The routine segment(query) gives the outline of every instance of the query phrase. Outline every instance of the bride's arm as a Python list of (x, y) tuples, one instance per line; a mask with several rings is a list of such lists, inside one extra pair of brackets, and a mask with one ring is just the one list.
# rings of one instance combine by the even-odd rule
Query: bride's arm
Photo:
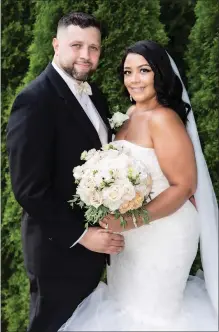
[(197, 180), (197, 172), (194, 152), (192, 143), (183, 124), (178, 116), (173, 110), (162, 110), (155, 111), (151, 120), (150, 129), (156, 155), (160, 166), (170, 185), (170, 187), (157, 196), (154, 200), (148, 203), (146, 207), (150, 215), (151, 221), (170, 215), (177, 210), (193, 195), (196, 190)]
[[(197, 175), (195, 158), (193, 146), (183, 124), (178, 116), (174, 111), (166, 109), (161, 109), (153, 112), (150, 123), (150, 133), (153, 141), (155, 152), (159, 162), (162, 171), (168, 180), (170, 185), (170, 187), (165, 190), (146, 205), (150, 220), (153, 221), (167, 216), (173, 213), (181, 207), (195, 192), (197, 183)], [(110, 228), (114, 231), (121, 231), (120, 226), (118, 228), (118, 222), (113, 221), (111, 217), (103, 221), (108, 223)], [(126, 229), (127, 230), (135, 227), (130, 217), (126, 219), (128, 223)], [(139, 226), (143, 225), (142, 219), (138, 217), (137, 224)]]

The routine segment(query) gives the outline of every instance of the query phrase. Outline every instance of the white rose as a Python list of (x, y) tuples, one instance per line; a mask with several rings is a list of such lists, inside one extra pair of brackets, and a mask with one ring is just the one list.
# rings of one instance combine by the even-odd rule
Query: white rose
[(80, 199), (87, 205), (90, 205), (90, 197), (92, 194), (92, 190), (88, 190), (88, 188), (84, 187), (80, 185), (77, 187), (76, 194), (79, 195)]
[(102, 206), (103, 200), (102, 193), (97, 191), (94, 191), (90, 193), (89, 198), (90, 205), (95, 206), (93, 207), (98, 208), (101, 204)]
[(147, 193), (147, 187), (144, 185), (140, 185), (142, 184), (135, 186), (136, 193), (137, 192), (138, 192), (143, 196), (145, 197)]
[(113, 160), (109, 161), (109, 166), (113, 165), (114, 167), (115, 168), (125, 172), (127, 168), (128, 168), (130, 164), (130, 160), (128, 156), (120, 154), (120, 156), (119, 154), (115, 160)]
[[(86, 160), (88, 160), (94, 156), (95, 156), (96, 152), (97, 152), (96, 149), (92, 149), (87, 152)], [(97, 155), (98, 157), (98, 154)]]
[(102, 174), (101, 175), (100, 171), (97, 171), (99, 172), (94, 175), (94, 179), (96, 187), (99, 187), (103, 181)]
[(81, 179), (83, 175), (83, 168), (80, 166), (78, 166), (74, 168), (73, 171), (73, 175), (76, 181), (77, 180), (81, 180)]
[(147, 197), (150, 193), (152, 189), (152, 179), (150, 175), (146, 176), (143, 181), (142, 179), (141, 182), (139, 185), (135, 186), (135, 190), (139, 192), (145, 197)]
[(110, 171), (112, 170), (103, 168), (100, 170), (100, 176), (102, 179), (103, 180), (107, 182), (112, 181), (113, 179), (113, 172)]
[(101, 160), (107, 160), (107, 162), (119, 156), (120, 152), (118, 150), (110, 149), (108, 150), (106, 150), (102, 151), (101, 156)]
[(130, 201), (134, 198), (136, 194), (135, 187), (131, 184), (129, 180), (128, 179), (123, 181), (122, 182), (120, 185), (123, 185), (124, 193), (123, 198), (123, 202), (126, 201)]
[(103, 189), (102, 193), (103, 197), (103, 202), (104, 206), (108, 207), (111, 211), (114, 211), (118, 209), (122, 203), (122, 198), (124, 194), (124, 190), (123, 186), (114, 184), (111, 186)]
[(86, 189), (86, 187), (90, 190), (94, 190), (96, 186), (95, 177), (93, 176), (85, 176), (87, 177), (83, 177), (81, 181), (81, 185), (85, 187)]
[(100, 160), (100, 155), (99, 151), (95, 151), (97, 152), (91, 157), (86, 162), (83, 166), (85, 169), (93, 169), (91, 168), (95, 169), (96, 168), (95, 165), (99, 165), (98, 164)]

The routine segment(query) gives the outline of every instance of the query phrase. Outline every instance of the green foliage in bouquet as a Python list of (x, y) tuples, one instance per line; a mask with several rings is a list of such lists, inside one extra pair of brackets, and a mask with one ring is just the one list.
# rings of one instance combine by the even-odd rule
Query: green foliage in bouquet
[(81, 201), (79, 196), (78, 195), (74, 195), (74, 198), (70, 201), (69, 201), (73, 209), (75, 204), (85, 209), (85, 220), (86, 218), (85, 228), (87, 229), (89, 225), (96, 225), (98, 226), (100, 220), (101, 220), (110, 213), (110, 211), (107, 207), (103, 206), (96, 208), (93, 206), (87, 206)]
[[(109, 208), (106, 207), (102, 205), (100, 207), (96, 208), (93, 206), (87, 206), (81, 201), (79, 196), (74, 194), (74, 198), (70, 201), (69, 201), (73, 209), (75, 204), (85, 209), (85, 220), (86, 218), (85, 228), (88, 228), (89, 225), (99, 225), (99, 221), (100, 221), (109, 214), (111, 213), (109, 209)], [(141, 208), (137, 209), (127, 212), (127, 216), (131, 216), (133, 219), (133, 221), (136, 221), (138, 217), (142, 217), (145, 224), (149, 224), (149, 218), (147, 210), (146, 210), (143, 205)], [(112, 214), (114, 214), (116, 219), (120, 220), (120, 225), (125, 229), (127, 223), (123, 214), (118, 210), (117, 210)]]

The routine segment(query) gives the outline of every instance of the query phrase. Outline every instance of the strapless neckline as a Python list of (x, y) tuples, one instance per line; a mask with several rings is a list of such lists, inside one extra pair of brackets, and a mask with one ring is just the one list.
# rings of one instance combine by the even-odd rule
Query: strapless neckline
[(140, 145), (134, 143), (124, 139), (120, 139), (122, 140), (115, 140), (112, 142), (125, 142), (133, 146), (141, 148), (146, 150), (150, 150), (154, 151), (154, 148), (146, 147), (144, 147)]

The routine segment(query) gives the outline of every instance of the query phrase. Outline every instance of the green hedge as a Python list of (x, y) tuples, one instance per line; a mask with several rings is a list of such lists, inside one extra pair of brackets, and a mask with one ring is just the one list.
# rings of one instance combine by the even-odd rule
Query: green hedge
[(160, 0), (161, 6), (161, 13), (160, 20), (165, 26), (166, 31), (169, 38), (168, 47), (168, 51), (171, 55), (176, 63), (184, 83), (187, 87), (187, 79), (186, 74), (187, 64), (184, 60), (185, 53), (188, 47), (188, 38), (192, 28), (195, 22), (195, 12), (194, 14), (195, 0)]
[[(219, 9), (218, 0), (207, 0), (209, 1), (198, 0), (195, 7), (195, 14), (196, 20), (189, 37), (188, 51), (186, 52), (185, 59), (187, 67), (188, 91), (190, 95), (192, 106), (196, 120), (200, 138), (205, 157), (207, 162), (214, 188), (216, 193), (217, 199), (219, 199), (219, 188), (218, 169), (219, 163), (218, 144), (219, 104), (219, 79), (219, 63), (218, 59), (219, 41)], [(201, 266), (200, 255), (199, 253), (193, 265), (193, 273)]]
[[(5, 143), (5, 131), (11, 106), (15, 96), (16, 89), (21, 82), (25, 74), (28, 69), (29, 61), (27, 54), (27, 49), (32, 39), (32, 29), (35, 13), (35, 0), (21, 0), (19, 1), (5, 0), (2, 4), (2, 98), (1, 136), (2, 138), (1, 153), (1, 165), (2, 173), (1, 184), (2, 194), (1, 198), (2, 208), (1, 212), (2, 218), (1, 232), (2, 236), (2, 331), (19, 331), (22, 325), (16, 324), (15, 325), (13, 319), (9, 328), (7, 323), (10, 319), (10, 312), (23, 315), (23, 312), (27, 310), (28, 303), (22, 298), (27, 290), (27, 279), (16, 277), (23, 274), (23, 265), (21, 253), (20, 228), (20, 208), (14, 199), (11, 189), (8, 171), (8, 164)], [(15, 296), (18, 282), (24, 290)], [(19, 301), (16, 297), (20, 297)]]
[(188, 65), (188, 69), (187, 73), (189, 90), (194, 113), (196, 117), (200, 136), (203, 148), (217, 197), (219, 200), (219, 185), (218, 170), (219, 165), (218, 142), (219, 106), (219, 62), (218, 58), (219, 42), (219, 7), (218, 0), (207, 0), (209, 1), (198, 0), (195, 9), (196, 22), (191, 32), (189, 39), (190, 41), (188, 51), (186, 55), (186, 60)]

